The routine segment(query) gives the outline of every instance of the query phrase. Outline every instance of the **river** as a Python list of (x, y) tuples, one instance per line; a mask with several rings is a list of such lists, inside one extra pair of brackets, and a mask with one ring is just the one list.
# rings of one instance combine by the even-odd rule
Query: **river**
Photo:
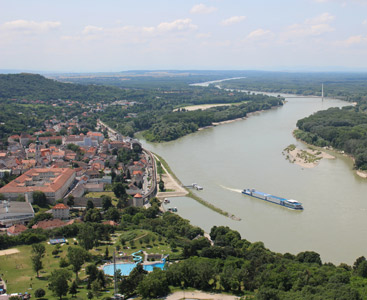
[[(305, 98), (288, 98), (284, 106), (255, 114), (243, 120), (203, 130), (171, 142), (156, 144), (142, 142), (144, 147), (164, 157), (173, 171), (184, 184), (199, 183), (205, 190), (194, 192), (207, 201), (222, 209), (239, 217), (242, 221), (235, 221), (214, 212), (189, 198), (171, 198), (171, 206), (176, 206), (180, 215), (208, 232), (213, 225), (223, 225), (239, 231), (242, 237), (252, 242), (261, 241), (271, 250), (282, 253), (289, 252), (293, 254), (308, 250), (320, 253), (323, 262), (344, 263), (352, 264), (356, 258), (363, 255), (367, 256), (367, 198), (367, 181), (357, 176), (353, 170), (352, 160), (338, 154), (336, 160), (323, 159), (319, 165), (312, 169), (304, 169), (287, 161), (281, 151), (292, 143), (302, 148), (306, 147), (291, 135), (298, 120), (320, 110), (348, 105), (350, 104), (336, 99)], [(303, 203), (304, 211), (294, 211), (261, 200), (248, 197), (240, 193), (243, 188), (252, 188), (275, 195), (298, 200)]]

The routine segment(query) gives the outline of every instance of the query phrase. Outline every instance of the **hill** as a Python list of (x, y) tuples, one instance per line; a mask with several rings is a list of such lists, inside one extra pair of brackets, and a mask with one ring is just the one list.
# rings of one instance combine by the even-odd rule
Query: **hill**
[(119, 99), (124, 96), (124, 91), (118, 88), (92, 85), (84, 85), (68, 83), (64, 83), (49, 79), (37, 74), (22, 73), (18, 74), (0, 74), (0, 100), (19, 99), (48, 101), (60, 99), (63, 100), (77, 100), (83, 102), (96, 102), (104, 100), (109, 101)]

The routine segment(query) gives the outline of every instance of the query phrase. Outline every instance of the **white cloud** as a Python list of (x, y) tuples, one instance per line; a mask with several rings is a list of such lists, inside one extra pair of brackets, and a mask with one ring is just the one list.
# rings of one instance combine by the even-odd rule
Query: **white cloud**
[(89, 26), (86, 26), (82, 32), (82, 33), (87, 35), (90, 34), (95, 34), (103, 31), (103, 29), (104, 28), (91, 25), (87, 25)]
[(4, 23), (1, 27), (3, 30), (16, 32), (23, 33), (40, 33), (45, 32), (59, 28), (62, 24), (60, 22), (52, 21), (47, 21), (39, 22), (24, 20), (15, 20), (8, 22)]
[(234, 24), (239, 23), (245, 20), (246, 18), (246, 16), (233, 16), (229, 18), (222, 21), (221, 24), (225, 26), (228, 26)]
[(343, 41), (340, 42), (340, 44), (346, 46), (350, 46), (367, 42), (367, 36), (357, 35), (355, 36), (351, 36), (347, 39)]
[(193, 6), (190, 12), (193, 14), (209, 14), (214, 12), (218, 9), (215, 7), (209, 6), (205, 6), (207, 5), (200, 3), (202, 4), (200, 4)]
[(320, 15), (313, 18), (309, 19), (306, 20), (305, 23), (310, 24), (331, 23), (329, 22), (333, 21), (335, 18), (336, 17), (328, 13), (324, 13)]
[(191, 30), (195, 30), (199, 27), (196, 25), (192, 24), (192, 20), (190, 19), (178, 19), (174, 21), (169, 23), (170, 22), (164, 22), (160, 23), (157, 27), (157, 30), (162, 31), (180, 31)]
[(281, 38), (284, 42), (284, 40), (291, 40), (309, 37), (313, 37), (320, 36), (326, 33), (333, 32), (335, 29), (329, 24), (336, 18), (328, 13), (324, 13), (311, 19), (307, 19), (301, 24), (294, 24), (288, 27), (286, 31), (281, 34)]
[(366, 19), (362, 21), (362, 25), (367, 25), (367, 19)]
[(256, 39), (263, 38), (267, 37), (272, 36), (272, 32), (269, 30), (265, 30), (260, 28), (260, 29), (255, 30), (248, 34), (247, 39)]

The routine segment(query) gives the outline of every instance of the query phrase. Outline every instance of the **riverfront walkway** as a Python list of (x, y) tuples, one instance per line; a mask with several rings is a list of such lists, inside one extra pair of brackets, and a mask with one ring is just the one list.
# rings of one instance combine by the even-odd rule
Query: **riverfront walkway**
[[(179, 184), (167, 170), (162, 163), (161, 166), (165, 173), (163, 174), (162, 175), (162, 180), (164, 181), (165, 189), (169, 191), (165, 192), (158, 192), (156, 196), (158, 198), (161, 200), (164, 200), (164, 198), (177, 197), (182, 197), (187, 195), (188, 191)], [(160, 161), (158, 157), (154, 155), (155, 161)], [(157, 181), (158, 183), (158, 178)]]

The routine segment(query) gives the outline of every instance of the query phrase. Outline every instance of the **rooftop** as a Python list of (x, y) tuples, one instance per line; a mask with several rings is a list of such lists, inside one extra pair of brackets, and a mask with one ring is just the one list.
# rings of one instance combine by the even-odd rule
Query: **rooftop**
[(0, 189), (0, 193), (23, 193), (37, 191), (41, 191), (45, 193), (51, 193), (55, 192), (64, 186), (64, 185), (73, 174), (75, 173), (74, 170), (67, 168), (33, 168), (14, 180), (9, 183)]

